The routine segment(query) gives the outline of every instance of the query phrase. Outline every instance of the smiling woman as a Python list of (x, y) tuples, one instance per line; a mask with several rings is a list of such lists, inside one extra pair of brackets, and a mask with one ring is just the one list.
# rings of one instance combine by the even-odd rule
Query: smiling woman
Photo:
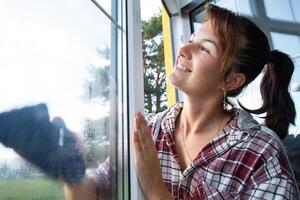
[[(205, 16), (201, 26), (195, 31), (196, 35), (193, 39), (179, 48), (172, 73), (169, 78), (171, 83), (183, 93), (183, 102), (178, 102), (162, 113), (148, 115), (145, 120), (139, 113), (136, 117), (133, 143), (135, 148), (137, 172), (142, 189), (147, 199), (295, 199), (299, 199), (299, 193), (293, 172), (280, 138), (284, 138), (288, 133), (288, 126), (294, 123), (295, 117), (295, 108), (288, 89), (294, 69), (294, 64), (288, 55), (277, 50), (271, 50), (266, 35), (250, 20), (226, 9), (213, 5), (207, 5), (205, 9)], [(251, 82), (257, 77), (265, 67), (264, 74), (261, 85), (261, 91), (263, 103), (262, 108), (255, 110), (250, 110), (241, 105), (242, 109), (230, 107), (228, 97), (235, 97)], [(265, 124), (260, 124), (252, 118), (249, 112), (257, 114), (266, 113)]]

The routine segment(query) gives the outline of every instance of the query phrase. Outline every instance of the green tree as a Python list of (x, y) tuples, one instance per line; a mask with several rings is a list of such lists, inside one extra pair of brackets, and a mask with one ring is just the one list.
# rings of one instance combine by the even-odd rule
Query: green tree
[(167, 98), (166, 91), (166, 75), (164, 63), (163, 41), (162, 24), (162, 17), (161, 13), (156, 14), (146, 21), (142, 21), (142, 38), (143, 54), (144, 76), (144, 88), (145, 110), (146, 113), (159, 112), (166, 109), (166, 102)]

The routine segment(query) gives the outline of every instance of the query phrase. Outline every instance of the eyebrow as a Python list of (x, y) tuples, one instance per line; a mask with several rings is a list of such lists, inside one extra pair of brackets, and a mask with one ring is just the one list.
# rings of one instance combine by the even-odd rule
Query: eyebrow
[(216, 42), (213, 41), (213, 40), (206, 38), (200, 40), (203, 42), (207, 42), (212, 43), (218, 50), (218, 47), (216, 43)]

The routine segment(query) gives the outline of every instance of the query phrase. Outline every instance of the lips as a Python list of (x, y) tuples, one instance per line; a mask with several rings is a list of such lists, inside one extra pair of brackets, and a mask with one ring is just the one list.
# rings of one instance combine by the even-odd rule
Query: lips
[(177, 68), (180, 70), (187, 72), (192, 72), (189, 68), (182, 63), (180, 62), (177, 63)]

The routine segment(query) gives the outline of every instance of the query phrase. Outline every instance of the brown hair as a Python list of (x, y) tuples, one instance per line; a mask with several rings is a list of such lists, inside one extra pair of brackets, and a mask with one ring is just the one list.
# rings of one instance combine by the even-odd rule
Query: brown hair
[(266, 36), (255, 24), (245, 17), (238, 15), (226, 9), (211, 4), (206, 7), (206, 12), (205, 21), (210, 20), (212, 24), (215, 33), (220, 41), (221, 47), (224, 53), (221, 59), (221, 72), (225, 80), (231, 72), (243, 73), (246, 78), (245, 83), (235, 90), (229, 91), (227, 95), (232, 97), (236, 96), (251, 82), (259, 75), (264, 67), (267, 67), (264, 73), (260, 88), (261, 96), (262, 94), (263, 104), (261, 108), (254, 110), (250, 110), (239, 103), (241, 107), (251, 113), (258, 114), (266, 113), (265, 124), (272, 129), (283, 139), (288, 133), (288, 128), (290, 123), (294, 124), (296, 113), (294, 103), (290, 96), (288, 89), (289, 85), (294, 69), (294, 64), (288, 55), (279, 51), (275, 50), (270, 51), (269, 43)]

